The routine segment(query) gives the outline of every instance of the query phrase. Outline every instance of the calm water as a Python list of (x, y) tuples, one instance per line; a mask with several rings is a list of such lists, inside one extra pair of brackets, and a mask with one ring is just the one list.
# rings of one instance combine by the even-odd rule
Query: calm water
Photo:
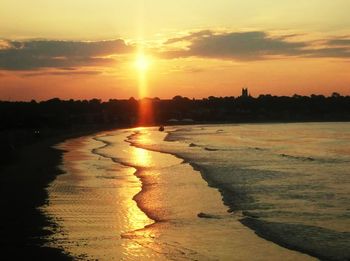
[(186, 151), (177, 151), (181, 156), (202, 167), (207, 178), (219, 186), (224, 186), (236, 193), (233, 197), (235, 202), (229, 203), (233, 210), (245, 210), (247, 214), (262, 217), (267, 220), (283, 222), (291, 222), (309, 225), (315, 225), (339, 232), (350, 231), (350, 139), (350, 124), (346, 123), (314, 124), (305, 124), (244, 125), (232, 126), (211, 126), (187, 128), (180, 129), (170, 134), (167, 140), (176, 140), (190, 145)]
[[(138, 129), (115, 131), (65, 142), (60, 147), (66, 150), (63, 167), (67, 174), (59, 177), (49, 188), (50, 200), (44, 211), (58, 222), (59, 229), (52, 239), (52, 244), (84, 259), (121, 259), (142, 260), (142, 258), (180, 260), (250, 260), (279, 259), (302, 260), (309, 258), (276, 245), (271, 242), (324, 259), (349, 260), (350, 230), (350, 123), (310, 123), (305, 124), (263, 124), (186, 126), (167, 128), (168, 134), (159, 132), (155, 129)], [(197, 218), (200, 211), (210, 218)], [(261, 238), (254, 236), (255, 231)]]
[(219, 188), (225, 203), (233, 212), (242, 212), (243, 216), (242, 222), (253, 229), (261, 236), (287, 247), (308, 253), (321, 258), (340, 260), (348, 260), (350, 255), (350, 123), (301, 123), (299, 124), (257, 124), (196, 126), (182, 127), (170, 133), (167, 139), (168, 143), (143, 145), (146, 148), (175, 154), (188, 162), (201, 171), (203, 178), (213, 187)]

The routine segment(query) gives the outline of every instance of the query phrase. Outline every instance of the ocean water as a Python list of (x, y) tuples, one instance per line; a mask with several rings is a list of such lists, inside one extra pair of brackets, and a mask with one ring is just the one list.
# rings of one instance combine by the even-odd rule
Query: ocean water
[(350, 123), (298, 123), (290, 124), (197, 125), (167, 127), (164, 134), (153, 128), (142, 128), (112, 131), (68, 141), (58, 146), (65, 150), (62, 168), (67, 174), (58, 177), (49, 188), (49, 203), (42, 210), (59, 224), (51, 238), (52, 246), (59, 247), (74, 256), (82, 259), (117, 260), (213, 260), (310, 260), (311, 256), (327, 260), (349, 260), (350, 256)]
[(291, 249), (295, 249), (323, 259), (342, 260), (349, 260), (350, 254), (350, 123), (295, 123), (293, 124), (255, 124), (192, 126), (181, 127), (171, 132), (167, 137), (165, 143), (144, 145), (135, 143), (145, 148), (174, 154), (192, 164), (202, 175), (209, 185), (220, 190), (224, 202), (232, 212), (242, 212), (243, 216), (241, 222), (254, 230), (259, 235)]

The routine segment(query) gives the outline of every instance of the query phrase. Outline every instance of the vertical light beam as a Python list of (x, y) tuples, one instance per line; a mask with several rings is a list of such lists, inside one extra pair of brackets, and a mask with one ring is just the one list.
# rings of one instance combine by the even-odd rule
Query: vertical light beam
[(137, 31), (138, 29), (138, 49), (136, 57), (136, 66), (138, 73), (138, 83), (139, 105), (138, 125), (141, 126), (154, 125), (154, 116), (152, 100), (146, 98), (149, 96), (148, 88), (147, 73), (150, 62), (146, 55), (145, 56), (144, 43), (145, 17), (145, 0), (139, 0), (139, 9)]

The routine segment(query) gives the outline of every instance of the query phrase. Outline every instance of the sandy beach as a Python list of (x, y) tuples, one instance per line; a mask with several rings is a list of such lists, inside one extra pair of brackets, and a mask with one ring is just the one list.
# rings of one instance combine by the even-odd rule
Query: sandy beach
[(201, 177), (200, 173), (182, 160), (172, 155), (148, 150), (130, 145), (130, 141), (146, 143), (150, 141), (157, 143), (163, 141), (166, 134), (151, 130), (144, 135), (135, 130), (120, 130), (66, 141), (57, 147), (67, 151), (63, 157), (63, 170), (66, 174), (58, 177), (49, 187), (49, 204), (42, 208), (42, 211), (52, 218), (60, 227), (51, 237), (48, 246), (60, 248), (74, 257), (85, 259), (112, 260), (141, 260), (148, 257), (154, 260), (266, 260), (266, 256), (271, 260), (313, 260), (310, 256), (284, 248), (259, 237), (251, 230), (240, 223), (241, 213), (229, 213), (227, 207), (223, 205), (219, 191), (210, 187)]

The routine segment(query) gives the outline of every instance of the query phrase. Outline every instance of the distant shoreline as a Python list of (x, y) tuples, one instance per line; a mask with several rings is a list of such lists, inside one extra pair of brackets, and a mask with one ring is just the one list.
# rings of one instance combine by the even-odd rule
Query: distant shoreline
[(176, 96), (171, 99), (147, 98), (137, 100), (133, 98), (121, 100), (113, 99), (103, 101), (98, 99), (84, 100), (63, 100), (56, 98), (45, 101), (17, 102), (0, 101), (1, 130), (20, 129), (45, 131), (50, 129), (65, 128), (69, 129), (88, 124), (99, 125), (154, 125), (214, 123), (246, 123), (257, 122), (261, 123), (280, 122), (319, 122), (350, 121), (350, 96), (341, 96), (338, 92), (329, 97), (319, 95), (303, 96), (295, 95), (291, 97), (283, 96), (261, 95), (255, 98), (250, 96), (244, 95), (237, 97), (211, 97), (200, 99), (191, 99), (187, 97)]

